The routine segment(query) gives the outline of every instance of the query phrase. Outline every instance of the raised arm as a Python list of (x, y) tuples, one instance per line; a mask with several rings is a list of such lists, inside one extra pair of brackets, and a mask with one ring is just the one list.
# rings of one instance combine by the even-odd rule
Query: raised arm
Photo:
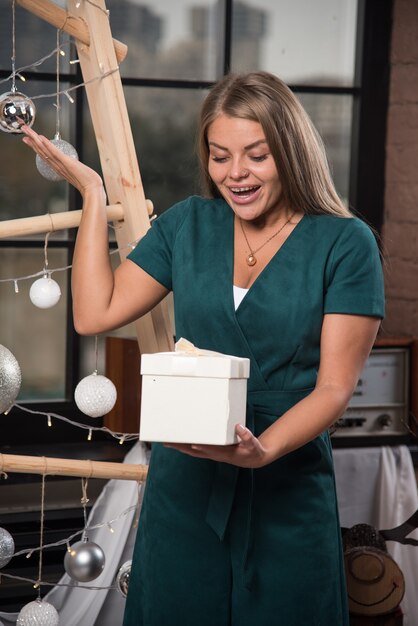
[(22, 140), (44, 159), (48, 160), (48, 164), (80, 192), (83, 199), (83, 212), (77, 236), (73, 260), (72, 285), (74, 320), (76, 330), (81, 334), (96, 334), (122, 326), (143, 315), (156, 305), (169, 291), (156, 281), (133, 262), (126, 260), (113, 273), (109, 257), (107, 219), (105, 208), (106, 201), (102, 179), (96, 172), (82, 163), (62, 153), (47, 139), (26, 126), (21, 126), (26, 138)]

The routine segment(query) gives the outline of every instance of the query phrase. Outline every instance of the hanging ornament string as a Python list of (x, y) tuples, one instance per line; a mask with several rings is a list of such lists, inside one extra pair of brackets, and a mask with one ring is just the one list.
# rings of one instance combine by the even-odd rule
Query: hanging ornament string
[(61, 51), (60, 42), (60, 31), (61, 30), (57, 29), (56, 42), (56, 47), (57, 51), (56, 58), (56, 91), (57, 89), (55, 106), (56, 108), (56, 122), (55, 139), (60, 139), (60, 92), (60, 55)]
[[(27, 280), (38, 277), (44, 275), (44, 269), (35, 273), (29, 275), (9, 278), (0, 279), (0, 283), (11, 282), (14, 284), (15, 292), (19, 294), (18, 285), (19, 281)], [(115, 249), (109, 252), (109, 256), (117, 253), (128, 248), (134, 249), (136, 245), (140, 240), (142, 238), (138, 238), (138, 239), (130, 243)], [(52, 269), (48, 269), (48, 273), (51, 275), (56, 272), (67, 271), (72, 268), (72, 264), (67, 266), (65, 266)], [(52, 228), (53, 230), (53, 225), (52, 216), (49, 214), (47, 214), (51, 220)]]
[(82, 540), (86, 539), (87, 527), (87, 505), (89, 501), (87, 494), (87, 490), (88, 482), (89, 478), (82, 477), (81, 480), (82, 492), (81, 503), (83, 508), (84, 526), (82, 534)]
[[(98, 523), (84, 528), (75, 532), (66, 538), (64, 538), (56, 542), (42, 545), (44, 550), (50, 548), (63, 546), (63, 545), (67, 544), (77, 537), (85, 532), (90, 532), (90, 531), (106, 527), (120, 520), (120, 519), (136, 509), (138, 505), (136, 504), (128, 507), (115, 517), (107, 521)], [(26, 548), (14, 553), (12, 557), (17, 557), (22, 555), (26, 555), (26, 558), (30, 558), (33, 554), (39, 550), (39, 546), (35, 548)], [(140, 481), (138, 485), (139, 488), (144, 484)]]
[(12, 84), (11, 91), (16, 92), (17, 91), (15, 82), (16, 72), (16, 41), (15, 32), (16, 28), (15, 9), (16, 9), (15, 0), (12, 0), (12, 53), (11, 60), (12, 72), (11, 76), (12, 80)]
[(44, 271), (45, 275), (47, 273), (48, 265), (49, 265), (48, 260), (48, 243), (49, 237), (52, 231), (50, 231), (46, 233), (44, 244)]
[(61, 291), (58, 283), (51, 278), (51, 273), (48, 268), (48, 241), (49, 237), (52, 232), (48, 231), (45, 236), (44, 249), (44, 261), (43, 276), (32, 284), (29, 293), (30, 301), (36, 306), (43, 309), (50, 308), (56, 305), (59, 301), (61, 297)]
[[(69, 143), (61, 138), (60, 129), (60, 113), (61, 109), (60, 96), (60, 56), (65, 55), (64, 51), (61, 50), (60, 43), (61, 31), (57, 28), (56, 37), (57, 37), (56, 54), (56, 100), (53, 106), (55, 107), (56, 111), (55, 116), (56, 118), (54, 138), (50, 142), (64, 154), (78, 160), (78, 155), (76, 149)], [(56, 182), (63, 180), (63, 177), (54, 169), (50, 166), (48, 161), (40, 157), (40, 155), (36, 155), (36, 166), (40, 174), (49, 181)]]
[(136, 440), (139, 438), (138, 433), (130, 433), (116, 432), (104, 426), (98, 427), (88, 425), (74, 421), (64, 416), (51, 412), (44, 412), (31, 409), (15, 402), (10, 408), (15, 408), (32, 415), (40, 415), (46, 418), (52, 418), (60, 420), (70, 424), (71, 425), (88, 431), (90, 436), (89, 441), (91, 438), (91, 432), (96, 431), (104, 432), (116, 439), (121, 443)]
[[(12, 70), (11, 75), (12, 83), (11, 90), (0, 95), (0, 131), (10, 134), (18, 134), (22, 132), (20, 129), (22, 122), (31, 127), (34, 123), (36, 112), (36, 108), (33, 102), (24, 94), (17, 90), (16, 85), (16, 29), (15, 6), (15, 0), (12, 0), (12, 49), (11, 62)], [(19, 75), (22, 80), (25, 78)]]
[[(19, 76), (21, 79), (23, 78), (21, 74), (23, 71), (34, 69), (40, 66), (56, 54), (57, 50), (55, 47), (54, 49), (41, 58), (30, 64), (20, 67), (15, 70), (15, 75)], [(0, 80), (0, 84), (10, 81), (13, 77), (13, 72), (6, 77)], [(60, 45), (60, 49), (66, 46), (70, 45), (70, 42), (66, 42)], [(70, 64), (73, 64), (79, 61), (70, 61)]]
[(34, 587), (38, 589), (38, 598), (40, 601), (41, 595), (42, 569), (43, 546), (44, 524), (44, 516), (45, 494), (45, 482), (47, 471), (47, 461), (46, 457), (43, 457), (44, 462), (45, 466), (44, 472), (42, 476), (41, 491), (41, 501), (40, 524), (40, 534), (39, 555), (38, 578), (34, 586)]
[(95, 363), (94, 374), (98, 375), (98, 336), (96, 333), (95, 338)]

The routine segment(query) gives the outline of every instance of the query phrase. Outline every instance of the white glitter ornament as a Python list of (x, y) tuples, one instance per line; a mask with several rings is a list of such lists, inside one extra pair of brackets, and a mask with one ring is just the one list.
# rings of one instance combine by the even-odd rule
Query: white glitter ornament
[(22, 608), (17, 619), (16, 626), (58, 626), (59, 622), (59, 616), (54, 606), (47, 602), (38, 599), (29, 603)]
[(43, 277), (35, 281), (31, 286), (29, 294), (30, 299), (35, 306), (43, 309), (52, 307), (57, 304), (61, 296), (61, 291), (57, 282), (48, 275), (44, 275)]
[[(57, 173), (53, 168), (49, 166), (47, 162), (38, 155), (36, 155), (36, 166), (40, 174), (45, 178), (50, 181), (56, 182), (59, 181), (64, 180), (62, 176)], [(59, 149), (62, 153), (71, 157), (78, 160), (78, 155), (76, 149), (69, 143), (61, 139), (59, 133), (57, 133), (51, 143)]]
[(87, 541), (79, 541), (71, 546), (65, 555), (64, 562), (64, 567), (68, 575), (74, 580), (81, 582), (88, 582), (98, 577), (103, 571), (105, 564), (105, 556), (103, 551), (99, 545), (93, 542)]
[(36, 108), (33, 102), (24, 94), (15, 90), (0, 95), (0, 128), (3, 132), (16, 134), (22, 132), (20, 128), (23, 122), (18, 119), (19, 117), (27, 126), (31, 127), (34, 123), (36, 112)]
[(129, 582), (131, 572), (132, 560), (127, 561), (120, 567), (116, 577), (116, 586), (118, 591), (125, 597), (127, 597)]
[(4, 346), (0, 344), (0, 414), (10, 409), (14, 402), (19, 392), (22, 379), (20, 367), (14, 355)]
[(90, 417), (99, 417), (104, 415), (111, 411), (115, 404), (117, 397), (117, 392), (113, 382), (104, 376), (94, 373), (82, 379), (78, 384), (75, 390), (75, 401), (79, 410)]
[(7, 565), (11, 559), (14, 553), (15, 549), (15, 544), (13, 538), (7, 530), (3, 528), (0, 528), (0, 569)]

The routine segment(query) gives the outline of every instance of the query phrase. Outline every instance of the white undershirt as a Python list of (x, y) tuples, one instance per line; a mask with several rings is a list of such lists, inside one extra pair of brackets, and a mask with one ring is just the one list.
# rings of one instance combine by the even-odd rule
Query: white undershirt
[(235, 310), (237, 310), (241, 302), (245, 296), (247, 294), (248, 290), (247, 288), (241, 288), (234, 285), (233, 286), (233, 294), (234, 298)]

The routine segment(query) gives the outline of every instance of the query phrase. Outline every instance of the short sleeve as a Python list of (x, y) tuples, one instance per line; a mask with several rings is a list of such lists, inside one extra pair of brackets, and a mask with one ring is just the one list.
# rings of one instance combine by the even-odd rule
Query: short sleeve
[(347, 218), (344, 229), (336, 241), (331, 255), (325, 295), (324, 313), (340, 313), (364, 315), (384, 318), (384, 286), (382, 266), (376, 239), (370, 228), (363, 222), (356, 218)]
[(175, 205), (166, 211), (153, 222), (151, 227), (138, 243), (133, 251), (129, 254), (127, 258), (135, 263), (156, 280), (165, 287), (170, 290), (172, 289), (172, 264), (173, 248), (178, 230), (187, 213), (188, 201), (186, 200)]

